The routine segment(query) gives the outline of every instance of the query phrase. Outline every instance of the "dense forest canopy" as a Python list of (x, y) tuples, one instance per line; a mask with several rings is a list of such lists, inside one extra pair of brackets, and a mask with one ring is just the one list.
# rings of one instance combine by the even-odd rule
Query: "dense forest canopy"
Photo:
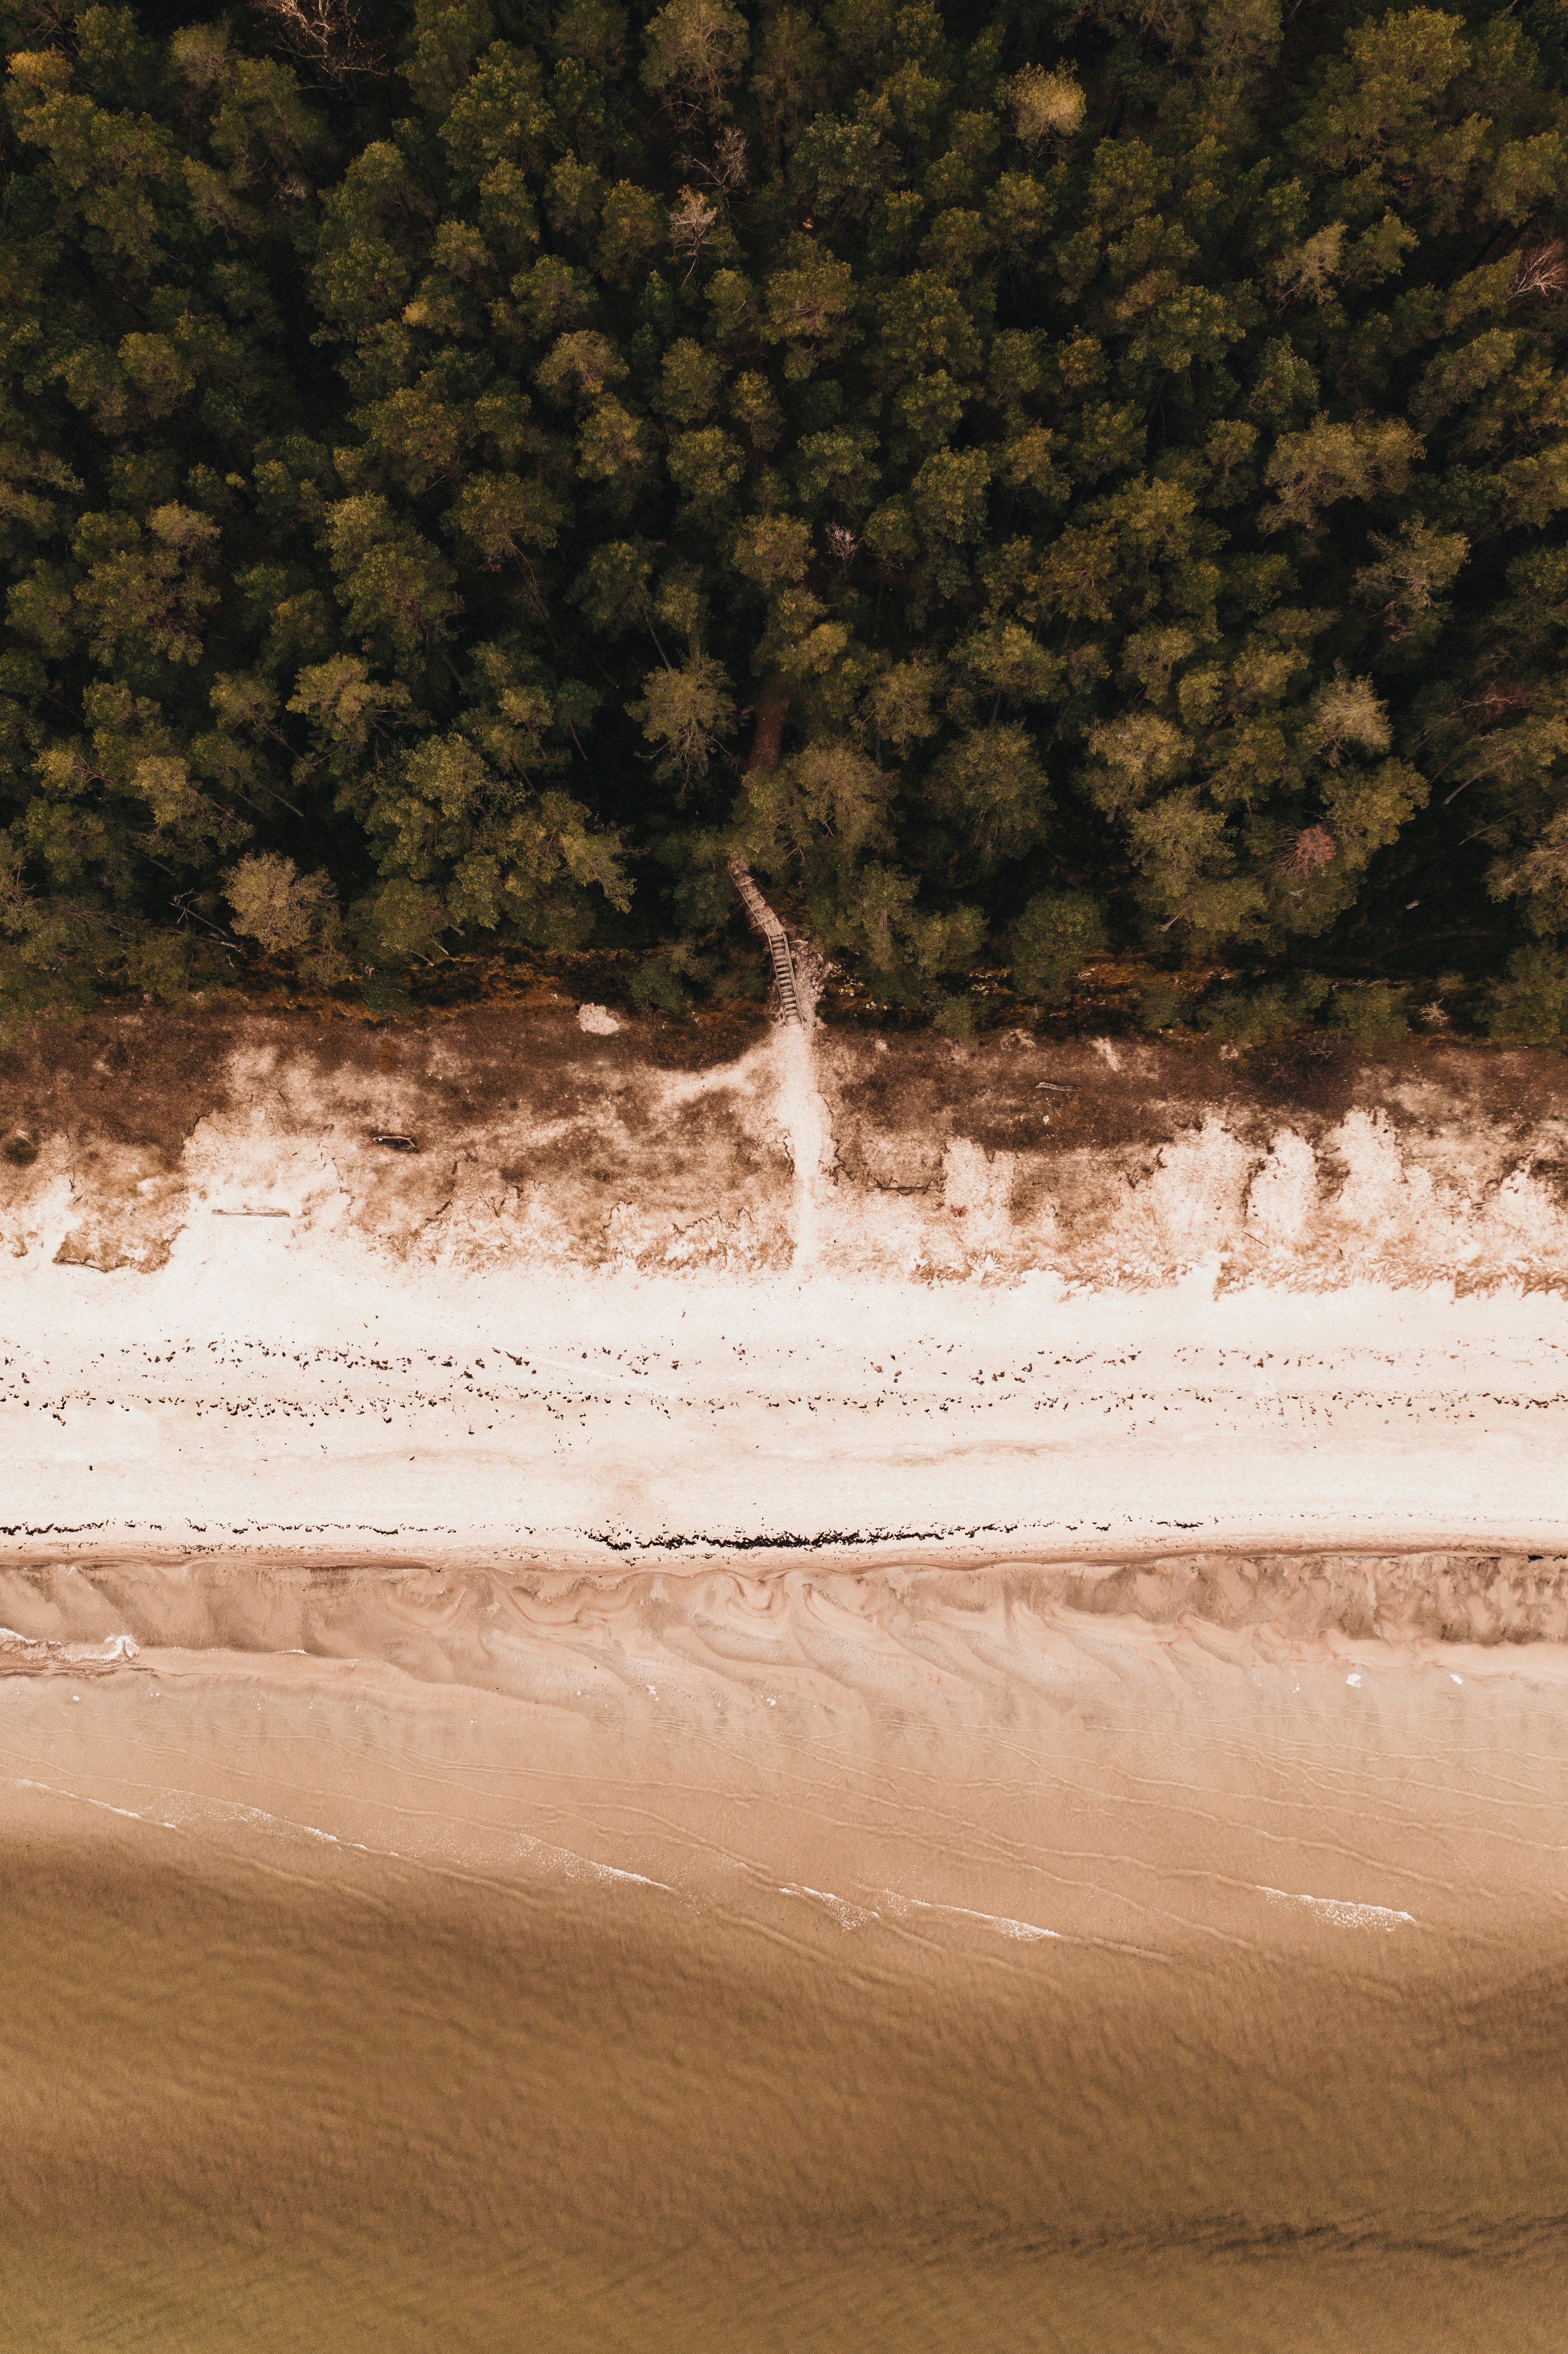
[(1316, 0), (246, 0), (228, 12), (0, 0), (8, 71), (0, 135), (0, 514), (8, 599), (0, 671), (0, 994), (16, 1016), (128, 990), (175, 998), (249, 960), (387, 1005), (409, 970), (479, 946), (620, 949), (634, 996), (668, 1010), (762, 983), (724, 862), (736, 854), (870, 997), (967, 1031), (984, 975), (1047, 1007), (1097, 952), (1137, 954), (1150, 1026), (1198, 1016), (1243, 1038), (1308, 1019), (1386, 1034), (1420, 1011), (1538, 1039), (1568, 1033), (1568, 5), (1388, 10)]

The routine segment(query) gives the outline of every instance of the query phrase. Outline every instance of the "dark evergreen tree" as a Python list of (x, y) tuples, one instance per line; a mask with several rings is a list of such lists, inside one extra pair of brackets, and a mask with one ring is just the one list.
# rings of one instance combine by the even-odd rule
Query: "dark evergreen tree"
[[(1564, 11), (1315, 9), (1283, 21), (1276, 0), (965, 6), (418, 0), (355, 16), (344, 0), (254, 0), (227, 15), (0, 0), (5, 47), (0, 502), (8, 607), (0, 676), (0, 991), (15, 1014), (133, 988), (174, 997), (243, 950), (331, 988), (477, 943), (635, 948), (637, 992), (673, 1011), (753, 963), (724, 866), (736, 853), (874, 995), (968, 1022), (967, 976), (989, 962), (1043, 1003), (1112, 943), (1151, 960), (1148, 1019), (1171, 1019), (1181, 967), (1255, 966), (1261, 979), (1210, 999), (1207, 1017), (1246, 1036), (1334, 1011), (1370, 1038), (1399, 1028), (1413, 977), (1470, 972), (1499, 1034), (1554, 1038), (1568, 1029), (1568, 376)], [(1369, 977), (1330, 1000), (1323, 973)]]

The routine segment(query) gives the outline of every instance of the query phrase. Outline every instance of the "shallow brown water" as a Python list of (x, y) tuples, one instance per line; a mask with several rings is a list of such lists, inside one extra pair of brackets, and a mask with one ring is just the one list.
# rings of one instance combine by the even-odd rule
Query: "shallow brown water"
[[(0, 1654), (0, 2345), (9, 2349), (951, 2349), (1555, 2348), (1568, 2275), (1568, 1665), (1555, 1645), (1470, 1649), (1081, 1611), (1031, 1575), (511, 1582), (491, 1575), (152, 1571), (8, 1578), (0, 1616), (21, 1637)], [(101, 1638), (123, 1628), (143, 1647), (114, 1659)]]

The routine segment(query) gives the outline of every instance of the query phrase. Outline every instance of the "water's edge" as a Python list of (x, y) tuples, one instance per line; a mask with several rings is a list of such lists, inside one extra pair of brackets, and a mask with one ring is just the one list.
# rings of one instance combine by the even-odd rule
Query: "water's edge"
[(1475, 1672), (1568, 1675), (1568, 1557), (1478, 1552), (1268, 1554), (1209, 1553), (1122, 1563), (816, 1559), (681, 1572), (477, 1563), (257, 1560), (217, 1552), (181, 1558), (80, 1557), (0, 1566), (0, 1674), (90, 1677), (220, 1663), (230, 1672), (283, 1658), (308, 1667), (387, 1668), (402, 1680), (593, 1710), (645, 1691), (649, 1673), (724, 1691), (728, 1701), (777, 1702), (779, 1677), (819, 1701), (853, 1707), (902, 1685), (993, 1700), (1004, 1685), (1051, 1683), (1070, 1661), (1087, 1673), (1101, 1630), (1147, 1649), (1192, 1652), (1235, 1668), (1364, 1656), (1395, 1668), (1464, 1650)]

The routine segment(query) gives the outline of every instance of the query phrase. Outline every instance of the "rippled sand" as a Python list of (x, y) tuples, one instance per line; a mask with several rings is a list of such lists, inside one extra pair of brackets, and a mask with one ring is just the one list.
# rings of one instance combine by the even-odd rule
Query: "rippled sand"
[[(1568, 1652), (1557, 1642), (1443, 1642), (1443, 1608), (1376, 1617), (1353, 1563), (1210, 1564), (1157, 1593), (1150, 1574), (788, 1570), (688, 1579), (126, 1564), (6, 1573), (0, 1589), (0, 1911), (5, 2094), (0, 2150), (0, 2340), (8, 2348), (1247, 2349), (1556, 2347), (1568, 2267), (1564, 1824), (1568, 1819)], [(1452, 1620), (1531, 1565), (1423, 1564)]]

